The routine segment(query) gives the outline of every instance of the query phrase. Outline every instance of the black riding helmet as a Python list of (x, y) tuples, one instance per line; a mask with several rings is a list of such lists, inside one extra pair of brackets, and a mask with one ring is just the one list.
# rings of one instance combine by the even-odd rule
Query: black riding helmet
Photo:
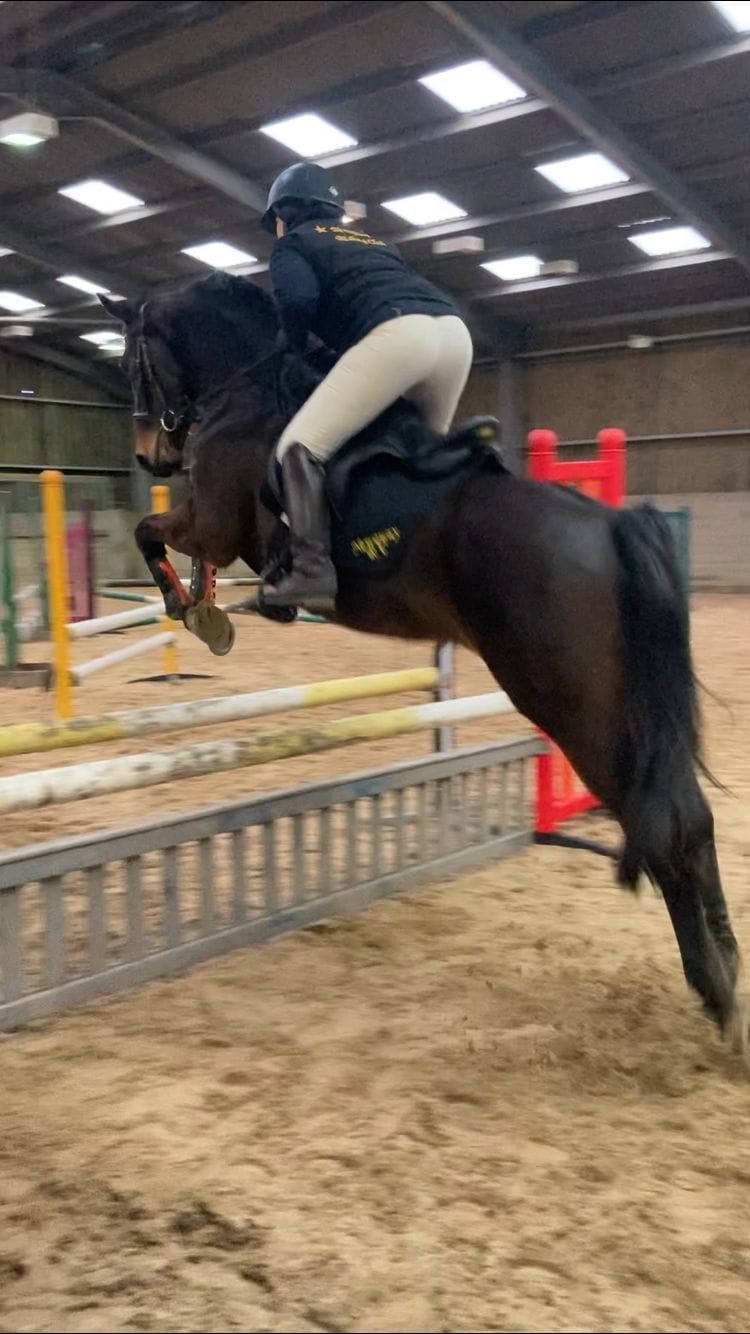
[(267, 207), (262, 219), (262, 228), (273, 235), (275, 229), (275, 223), (279, 207), (287, 203), (299, 203), (303, 205), (323, 204), (336, 210), (339, 216), (343, 216), (344, 210), (340, 192), (332, 181), (327, 171), (314, 163), (296, 163), (283, 171), (275, 180), (271, 186), (267, 201)]

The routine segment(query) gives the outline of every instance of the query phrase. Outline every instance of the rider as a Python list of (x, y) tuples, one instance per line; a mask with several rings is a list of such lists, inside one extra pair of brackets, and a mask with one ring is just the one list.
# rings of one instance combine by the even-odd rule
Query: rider
[(344, 207), (339, 192), (326, 170), (312, 163), (298, 163), (281, 172), (271, 187), (262, 226), (277, 237), (271, 258), (270, 271), (288, 348), (304, 354), (310, 332), (341, 356), (286, 427), (278, 443), (285, 507), (289, 522), (292, 569), (273, 586), (264, 586), (264, 600), (268, 605), (293, 606), (307, 602), (327, 602), (335, 597), (337, 581), (330, 553), (328, 512), (324, 489), (324, 467), (334, 453), (402, 395), (419, 405), (428, 426), (441, 435), (447, 433), (470, 371), (473, 351), (470, 333), (450, 299), (406, 263), (394, 246), (343, 224)]

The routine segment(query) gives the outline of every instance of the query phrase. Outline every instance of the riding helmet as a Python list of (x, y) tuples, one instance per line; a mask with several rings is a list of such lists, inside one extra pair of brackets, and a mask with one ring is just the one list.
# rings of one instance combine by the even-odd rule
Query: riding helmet
[(261, 221), (264, 229), (273, 235), (278, 206), (288, 202), (299, 202), (306, 205), (318, 203), (335, 206), (342, 215), (344, 210), (340, 192), (331, 179), (328, 172), (316, 164), (304, 162), (294, 164), (286, 169), (274, 180), (268, 195), (266, 211)]

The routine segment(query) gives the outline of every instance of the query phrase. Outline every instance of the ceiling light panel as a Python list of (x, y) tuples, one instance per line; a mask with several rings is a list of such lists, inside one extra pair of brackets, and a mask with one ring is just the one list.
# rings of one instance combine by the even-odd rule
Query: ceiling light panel
[(357, 140), (350, 135), (316, 113), (305, 113), (261, 126), (261, 132), (279, 142), (304, 158), (315, 158), (357, 145)]
[(508, 282), (518, 281), (539, 276), (543, 262), (538, 256), (527, 254), (504, 259), (484, 262), (481, 267), (502, 280)]
[(109, 294), (111, 290), (77, 275), (64, 275), (57, 278), (57, 282), (90, 295)]
[(93, 331), (86, 334), (80, 335), (81, 339), (100, 347), (103, 347), (113, 343), (124, 343), (124, 338), (121, 332), (113, 328), (112, 329)]
[(628, 181), (630, 176), (602, 153), (592, 152), (577, 155), (551, 162), (538, 165), (535, 170), (563, 192), (573, 194)]
[(657, 257), (689, 253), (710, 248), (712, 242), (696, 229), (691, 226), (676, 226), (631, 234), (628, 239), (631, 243), (650, 257)]
[(383, 202), (383, 207), (416, 227), (461, 219), (467, 216), (466, 210), (439, 193), (428, 191)]
[(0, 308), (4, 309), (12, 313), (22, 313), (33, 310), (40, 310), (44, 308), (43, 303), (38, 301), (23, 294), (8, 290), (0, 290)]
[(257, 262), (257, 257), (230, 244), (222, 241), (211, 241), (184, 248), (181, 252), (204, 264), (217, 269), (228, 269)]
[(0, 121), (0, 142), (13, 147), (31, 147), (57, 137), (59, 133), (58, 123), (55, 118), (39, 112), (27, 111)]
[(420, 78), (420, 83), (461, 113), (469, 113), (491, 108), (522, 99), (527, 96), (526, 91), (485, 60), (475, 60)]
[(733, 30), (742, 33), (750, 32), (750, 0), (713, 0), (714, 6)]
[(102, 215), (112, 215), (128, 209), (141, 207), (145, 204), (143, 200), (107, 182), (92, 178), (61, 188), (58, 193)]

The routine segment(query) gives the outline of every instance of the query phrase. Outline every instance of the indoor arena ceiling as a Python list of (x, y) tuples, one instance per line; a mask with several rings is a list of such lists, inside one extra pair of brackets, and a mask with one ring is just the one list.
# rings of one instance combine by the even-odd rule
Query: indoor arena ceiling
[[(237, 269), (264, 282), (270, 242), (258, 225), (267, 189), (276, 173), (305, 154), (336, 173), (347, 199), (365, 207), (368, 227), (399, 242), (410, 262), (457, 296), (469, 311), (484, 351), (510, 351), (520, 337), (602, 340), (604, 325), (647, 332), (657, 319), (680, 315), (723, 318), (750, 305), (750, 3), (589, 1), (302, 0), (127, 3), (50, 0), (0, 4), (0, 138), (18, 114), (42, 113), (20, 129), (50, 136), (33, 148), (0, 143), (0, 327), (3, 345), (97, 376), (115, 377), (113, 352), (84, 338), (108, 333), (91, 295), (60, 279), (75, 279), (133, 297), (210, 271), (186, 250), (216, 241), (244, 254)], [(333, 127), (295, 120), (291, 131), (308, 136), (291, 149), (266, 131), (281, 121), (312, 113)], [(133, 198), (95, 192), (86, 204), (64, 192), (92, 179)], [(223, 265), (238, 257), (211, 249), (206, 256)], [(445, 83), (430, 77), (470, 64)]]

